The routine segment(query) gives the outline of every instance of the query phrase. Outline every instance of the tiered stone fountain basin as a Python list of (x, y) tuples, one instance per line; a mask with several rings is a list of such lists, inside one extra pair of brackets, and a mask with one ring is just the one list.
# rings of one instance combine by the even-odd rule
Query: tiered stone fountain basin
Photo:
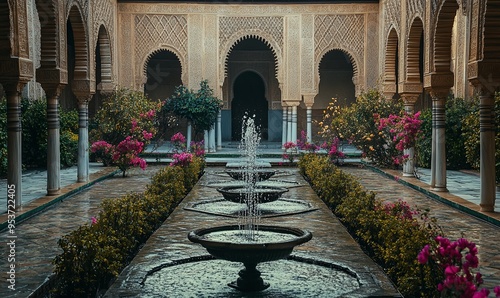
[(295, 228), (259, 225), (256, 237), (251, 240), (246, 240), (244, 233), (238, 225), (233, 225), (194, 230), (189, 233), (188, 237), (190, 241), (201, 244), (213, 256), (219, 259), (235, 262), (241, 262), (246, 267), (239, 272), (239, 278), (235, 281), (229, 284), (232, 287), (244, 292), (257, 291), (261, 291), (269, 287), (269, 283), (263, 281), (260, 273), (256, 268), (257, 264), (270, 261), (274, 261), (288, 257), (291, 253), (294, 247), (308, 241), (312, 238), (312, 234), (308, 231)]
[(223, 195), (224, 199), (232, 202), (239, 203), (248, 203), (247, 199), (250, 195), (255, 196), (255, 203), (259, 204), (271, 202), (278, 200), (284, 193), (290, 191), (286, 188), (266, 186), (257, 186), (251, 189), (252, 190), (248, 189), (244, 186), (228, 186), (217, 188), (217, 191)]

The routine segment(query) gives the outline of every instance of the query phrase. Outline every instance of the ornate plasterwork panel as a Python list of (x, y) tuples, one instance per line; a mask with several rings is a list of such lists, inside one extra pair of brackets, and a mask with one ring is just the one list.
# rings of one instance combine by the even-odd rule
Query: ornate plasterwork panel
[[(354, 61), (353, 69), (354, 77), (364, 74), (364, 65), (360, 62), (364, 61), (365, 41), (365, 17), (361, 14), (352, 14), (350, 15), (319, 15), (315, 16), (315, 54), (316, 78), (316, 84), (319, 84), (319, 64), (323, 56), (329, 51), (337, 49), (341, 50), (349, 54)], [(356, 85), (364, 82), (355, 82)]]
[(406, 26), (406, 27), (408, 31), (414, 19), (418, 16), (423, 20), (424, 20), (425, 12), (425, 0), (411, 0), (407, 2), (406, 10), (406, 21), (407, 19)]
[(386, 37), (391, 28), (395, 28), (398, 33), (400, 32), (401, 10), (401, 1), (399, 0), (392, 0), (388, 1), (384, 1), (384, 26), (386, 34), (385, 33)]
[(135, 62), (135, 70), (142, 73), (144, 69), (144, 64), (149, 55), (156, 50), (161, 48), (170, 49), (177, 55), (180, 60), (182, 68), (186, 60), (187, 52), (187, 42), (188, 30), (186, 15), (149, 15), (143, 14), (134, 16), (135, 43), (135, 56), (137, 60)]
[[(226, 65), (226, 58), (229, 54), (233, 46), (240, 40), (250, 36), (256, 37), (269, 45), (271, 49), (274, 53), (277, 60), (277, 77), (279, 82), (281, 82), (282, 51), (284, 39), (284, 35), (283, 31), (284, 25), (283, 17), (279, 16), (251, 16), (247, 17), (239, 16), (223, 16), (219, 18), (219, 65)], [(221, 67), (219, 73), (219, 81), (221, 85), (227, 75), (225, 67)]]
[(98, 38), (100, 26), (104, 25), (108, 33), (111, 44), (112, 46), (114, 43), (114, 31), (115, 33), (114, 26), (114, 6), (110, 0), (94, 0), (93, 7), (93, 22), (92, 26), (93, 38), (93, 44), (96, 45)]
[[(134, 76), (134, 66), (133, 62), (135, 58), (132, 47), (132, 42), (122, 42), (120, 45), (120, 54), (121, 62), (119, 66), (120, 70), (119, 72), (120, 76), (120, 84), (126, 87), (133, 87), (134, 85), (133, 74)], [(123, 14), (119, 16), (120, 30), (120, 39), (126, 41), (133, 41), (132, 20), (133, 16), (129, 14)], [(125, 59), (129, 59), (128, 63), (122, 61), (128, 61)]]

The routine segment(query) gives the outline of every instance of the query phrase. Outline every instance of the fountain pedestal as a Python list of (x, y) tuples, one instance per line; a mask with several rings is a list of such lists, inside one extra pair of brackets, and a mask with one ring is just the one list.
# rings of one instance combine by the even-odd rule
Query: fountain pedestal
[(260, 271), (256, 269), (257, 263), (244, 263), (245, 268), (238, 273), (239, 277), (236, 281), (229, 283), (228, 286), (229, 286), (243, 292), (248, 292), (261, 291), (268, 288), (270, 284), (262, 280)]

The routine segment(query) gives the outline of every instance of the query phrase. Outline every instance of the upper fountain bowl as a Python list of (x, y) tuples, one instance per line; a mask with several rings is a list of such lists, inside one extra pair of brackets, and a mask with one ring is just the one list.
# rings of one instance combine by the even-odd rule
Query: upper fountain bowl
[[(243, 180), (248, 179), (252, 181), (252, 182), (256, 182), (268, 180), (270, 178), (276, 173), (276, 171), (271, 169), (256, 169), (252, 170), (242, 169), (230, 169), (225, 171), (226, 173), (234, 179), (239, 180)], [(248, 177), (244, 177), (247, 176), (248, 174)]]
[(249, 199), (256, 203), (256, 204), (272, 202), (278, 200), (282, 194), (288, 191), (288, 188), (265, 186), (257, 186), (254, 188), (250, 189), (245, 186), (238, 185), (236, 186), (228, 186), (217, 188), (217, 191), (221, 193), (225, 200), (237, 203), (251, 203), (246, 201), (250, 200)]

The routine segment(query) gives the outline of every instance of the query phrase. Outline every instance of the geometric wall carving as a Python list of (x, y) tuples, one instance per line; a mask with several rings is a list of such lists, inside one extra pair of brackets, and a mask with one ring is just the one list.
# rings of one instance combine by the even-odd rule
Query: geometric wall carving
[[(274, 54), (277, 61), (276, 69), (278, 81), (280, 79), (280, 74), (282, 67), (282, 51), (284, 43), (284, 21), (282, 16), (253, 16), (247, 17), (243, 16), (227, 17), (222, 15), (219, 19), (219, 59), (220, 65), (226, 65), (226, 59), (232, 49), (238, 41), (252, 36), (264, 42), (270, 47)], [(221, 66), (219, 73), (219, 81), (225, 78), (227, 69)]]
[(136, 71), (143, 70), (145, 66), (143, 65), (150, 53), (161, 48), (169, 47), (176, 50), (176, 54), (181, 56), (179, 61), (187, 61), (187, 40), (188, 32), (186, 15), (156, 15), (143, 14), (135, 16), (134, 20), (135, 36), (135, 54), (137, 58), (135, 67)]
[[(319, 64), (323, 56), (328, 52), (335, 49), (341, 50), (350, 56), (353, 64), (354, 77), (363, 76), (364, 72), (363, 60), (365, 49), (365, 14), (348, 14), (346, 15), (316, 15), (314, 21), (315, 31), (314, 35), (315, 45), (315, 55), (316, 75), (317, 79), (315, 83), (319, 84)], [(363, 84), (363, 82), (357, 82), (354, 84)]]

